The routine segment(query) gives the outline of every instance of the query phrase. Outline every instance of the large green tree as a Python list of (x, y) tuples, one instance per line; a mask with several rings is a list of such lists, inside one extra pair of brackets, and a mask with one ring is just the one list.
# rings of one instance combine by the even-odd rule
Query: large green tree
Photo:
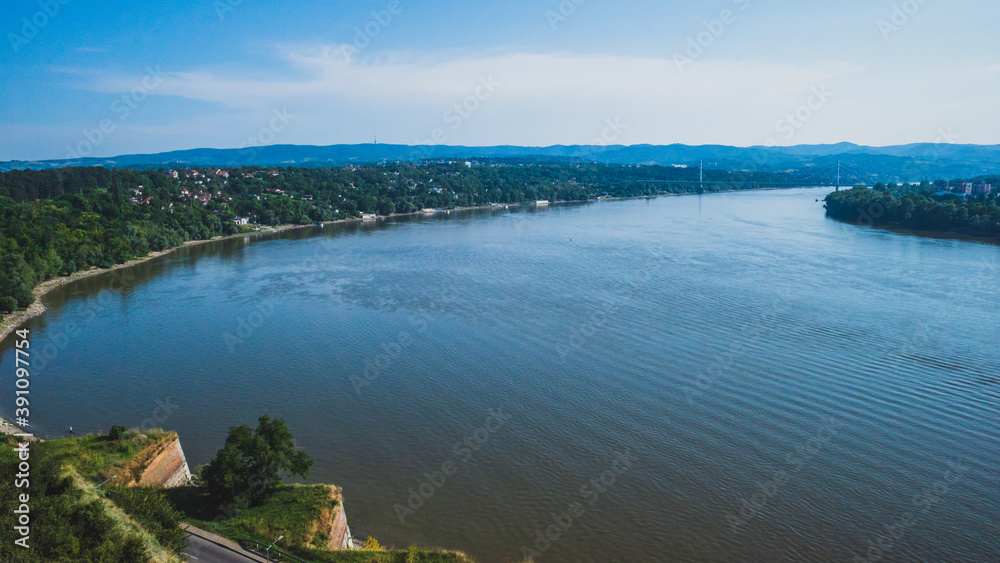
[(254, 506), (261, 503), (282, 483), (281, 472), (306, 477), (314, 461), (305, 451), (296, 450), (293, 438), (283, 419), (272, 419), (266, 414), (258, 418), (259, 426), (253, 431), (248, 425), (230, 426), (225, 445), (203, 470), (202, 477), (209, 491), (219, 502), (238, 507)]

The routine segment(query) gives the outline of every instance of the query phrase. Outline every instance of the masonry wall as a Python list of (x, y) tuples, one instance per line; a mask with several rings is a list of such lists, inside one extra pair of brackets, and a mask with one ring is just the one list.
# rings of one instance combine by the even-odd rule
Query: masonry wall
[(152, 459), (144, 471), (138, 483), (142, 485), (149, 485), (158, 484), (168, 488), (183, 485), (191, 478), (190, 470), (180, 442), (179, 438), (171, 442), (158, 454)]
[(350, 532), (347, 522), (346, 515), (342, 499), (335, 509), (336, 513), (330, 531), (330, 539), (327, 548), (336, 550), (349, 548)]

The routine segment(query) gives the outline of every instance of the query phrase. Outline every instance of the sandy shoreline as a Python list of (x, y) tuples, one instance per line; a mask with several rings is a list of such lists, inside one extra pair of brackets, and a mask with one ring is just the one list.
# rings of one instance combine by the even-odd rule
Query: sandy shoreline
[[(4, 316), (0, 324), (0, 343), (27, 321), (43, 313), (45, 308), (40, 299), (54, 288), (63, 286), (77, 280), (133, 266), (164, 255), (184, 247), (260, 233), (271, 233), (316, 226), (316, 224), (305, 225), (281, 225), (274, 227), (265, 227), (258, 231), (217, 237), (206, 240), (189, 241), (175, 247), (161, 251), (153, 252), (146, 256), (107, 268), (93, 268), (89, 270), (76, 272), (69, 276), (61, 276), (39, 283), (33, 290), (36, 299), (26, 310), (14, 312)], [(440, 212), (492, 209), (493, 205), (458, 207)], [(378, 219), (406, 216), (425, 215), (422, 210), (410, 213), (394, 213), (388, 216), (379, 216)], [(362, 221), (359, 217), (322, 222), (323, 227), (331, 224)], [(509, 207), (532, 205), (528, 203), (503, 204)], [(571, 203), (567, 201), (553, 201), (552, 204)], [(659, 196), (639, 196), (636, 198), (660, 197)], [(636, 199), (635, 197), (612, 199)], [(659, 194), (663, 195), (677, 195), (675, 194)]]
[[(175, 247), (161, 251), (153, 252), (146, 256), (107, 268), (93, 268), (89, 270), (76, 272), (72, 275), (53, 278), (36, 285), (34, 289), (35, 300), (25, 311), (16, 311), (5, 316), (0, 323), (0, 342), (2, 342), (25, 322), (43, 313), (45, 309), (41, 302), (42, 297), (54, 288), (63, 286), (77, 280), (133, 266), (164, 255), (184, 247), (262, 233), (273, 233), (303, 228), (316, 227), (314, 223), (303, 225), (281, 225), (274, 227), (264, 227), (257, 231), (221, 236), (206, 240), (189, 241)], [(651, 198), (689, 194), (678, 194), (666, 193), (643, 196), (619, 197), (604, 197), (599, 200), (573, 201), (553, 201), (549, 204), (580, 203), (595, 201), (613, 201)], [(492, 209), (499, 206), (483, 205), (482, 206), (458, 207), (440, 212)], [(379, 216), (378, 219), (384, 219), (405, 216), (426, 215), (422, 210), (410, 213), (394, 213), (388, 216)], [(353, 222), (362, 222), (358, 217), (321, 222), (323, 226), (340, 223)], [(521, 203), (501, 204), (507, 207), (531, 206), (534, 202), (523, 202)], [(749, 190), (733, 190), (734, 192)]]
[[(81, 279), (137, 265), (170, 253), (180, 248), (257, 234), (277, 233), (290, 230), (316, 227), (315, 223), (301, 225), (288, 224), (272, 227), (266, 226), (256, 231), (216, 237), (206, 240), (189, 241), (166, 250), (153, 252), (146, 256), (107, 268), (93, 268), (89, 270), (76, 272), (68, 276), (55, 277), (38, 284), (33, 289), (35, 300), (28, 308), (5, 315), (0, 325), (0, 343), (27, 321), (43, 313), (45, 308), (41, 301), (42, 297), (55, 288), (63, 286)], [(361, 222), (361, 218), (349, 218), (322, 222), (323, 226), (340, 223)], [(379, 216), (379, 219), (422, 214), (421, 211), (410, 213), (397, 213), (387, 216)], [(489, 208), (490, 206), (454, 208), (452, 211)]]
[[(36, 285), (34, 289), (35, 300), (26, 310), (18, 311), (5, 315), (0, 326), (0, 343), (4, 340), (25, 322), (41, 314), (46, 310), (41, 301), (43, 296), (54, 289), (74, 282), (78, 280), (121, 269), (128, 268), (170, 253), (181, 248), (261, 233), (271, 233), (302, 228), (312, 227), (316, 225), (283, 225), (276, 227), (267, 227), (258, 231), (216, 237), (211, 239), (188, 241), (180, 245), (161, 251), (152, 252), (146, 256), (107, 268), (93, 268), (89, 270), (76, 272), (68, 276), (55, 277)], [(323, 224), (333, 223), (341, 221), (331, 221)], [(350, 220), (340, 220), (345, 222)]]
[[(0, 417), (0, 433), (12, 435), (22, 433), (30, 434), (31, 432), (24, 430), (6, 419)], [(25, 438), (29, 441), (36, 441), (40, 439), (32, 435), (32, 436)]]

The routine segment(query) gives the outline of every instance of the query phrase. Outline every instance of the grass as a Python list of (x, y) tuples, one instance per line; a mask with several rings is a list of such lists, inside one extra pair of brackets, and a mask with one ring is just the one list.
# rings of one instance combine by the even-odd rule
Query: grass
[[(282, 485), (263, 505), (225, 514), (202, 487), (181, 487), (172, 489), (122, 488), (129, 483), (138, 480), (145, 465), (176, 437), (176, 433), (159, 430), (139, 431), (134, 429), (126, 431), (119, 441), (102, 435), (95, 435), (47, 441), (32, 447), (41, 449), (70, 476), (83, 501), (99, 500), (105, 514), (113, 521), (123, 537), (138, 537), (154, 562), (171, 563), (180, 560), (174, 551), (178, 546), (170, 531), (149, 523), (168, 521), (153, 499), (161, 494), (193, 525), (229, 538), (246, 538), (269, 543), (281, 534), (284, 538), (278, 548), (314, 563), (474, 563), (462, 553), (414, 547), (404, 550), (377, 551), (365, 550), (326, 550), (330, 530), (340, 501), (340, 490), (328, 485)], [(14, 452), (12, 447), (0, 448), (0, 462), (13, 462)], [(98, 490), (97, 484), (117, 473), (118, 478)], [(122, 495), (122, 506), (113, 503), (117, 494)], [(16, 441), (5, 436), (8, 445), (13, 446)]]
[(240, 510), (230, 518), (222, 520), (217, 518), (224, 515), (222, 509), (213, 503), (203, 489), (196, 487), (186, 487), (168, 490), (168, 496), (182, 512), (189, 516), (187, 520), (198, 527), (228, 537), (242, 537), (270, 543), (274, 538), (283, 535), (282, 545), (287, 547), (310, 548), (325, 548), (329, 538), (328, 533), (339, 502), (339, 492), (327, 485), (296, 485), (281, 486), (263, 505)]
[(303, 559), (317, 563), (474, 563), (462, 553), (412, 547), (407, 550), (380, 551), (358, 550), (329, 551), (325, 548), (329, 538), (328, 533), (340, 498), (339, 491), (328, 485), (284, 485), (263, 505), (237, 511), (231, 518), (221, 519), (224, 515), (222, 509), (212, 501), (203, 487), (182, 487), (164, 491), (169, 500), (186, 516), (185, 520), (197, 527), (232, 539), (245, 538), (269, 544), (280, 535), (285, 536), (277, 548)]
[(295, 555), (316, 563), (474, 563), (464, 553), (427, 549), (412, 546), (406, 550), (381, 551), (349, 550), (321, 553), (295, 553)]
[[(155, 536), (148, 531), (127, 513), (115, 504), (112, 499), (105, 498), (100, 489), (84, 478), (71, 467), (65, 466), (67, 476), (71, 478), (75, 486), (82, 491), (82, 502), (100, 501), (106, 514), (114, 521), (116, 528), (124, 534), (133, 535), (141, 539), (153, 563), (180, 563), (184, 561), (175, 551), (162, 546)], [(172, 547), (177, 548), (182, 547), (182, 545)]]
[(179, 526), (183, 515), (174, 508), (165, 497), (162, 488), (139, 486), (131, 487), (124, 486), (106, 489), (106, 495), (120, 508), (154, 537), (160, 545), (175, 553), (180, 553), (184, 549), (186, 534)]
[(141, 469), (157, 452), (156, 447), (169, 442), (176, 438), (176, 433), (154, 429), (143, 433), (138, 430), (129, 430), (122, 440), (113, 440), (104, 435), (95, 435), (44, 441), (45, 449), (60, 463), (72, 465), (84, 479), (99, 482), (109, 478), (114, 474), (118, 474), (115, 484), (124, 483), (126, 479), (135, 478), (136, 470), (141, 476)]
[[(108, 464), (126, 460), (126, 453), (108, 447), (108, 441), (100, 437), (88, 436), (75, 443), (71, 440), (35, 442), (31, 446), (31, 551), (13, 547), (13, 509), (17, 506), (15, 493), (25, 491), (15, 489), (11, 481), (0, 482), (0, 544), (0, 560), (9, 562), (60, 561), (130, 562), (135, 563), (182, 563), (178, 543), (166, 548), (142, 525), (107, 498), (107, 491), (98, 487), (94, 480), (83, 477), (76, 469), (75, 462), (79, 461), (92, 475)], [(17, 440), (10, 436), (1, 436), (0, 467), (11, 474), (17, 460), (11, 455)], [(95, 451), (89, 452), (88, 443)]]

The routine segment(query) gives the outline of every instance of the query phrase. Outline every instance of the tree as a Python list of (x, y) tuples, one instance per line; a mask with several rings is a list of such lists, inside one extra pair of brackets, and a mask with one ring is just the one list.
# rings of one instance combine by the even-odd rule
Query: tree
[(306, 477), (314, 461), (306, 452), (295, 449), (294, 440), (283, 419), (272, 419), (266, 414), (258, 418), (259, 424), (255, 431), (246, 425), (230, 426), (225, 445), (204, 469), (202, 475), (210, 494), (222, 503), (243, 507), (257, 505), (264, 501), (282, 482), (280, 473), (284, 471), (290, 474)]
[(108, 433), (108, 439), (116, 441), (121, 440), (125, 435), (128, 430), (128, 428), (123, 425), (113, 425)]

